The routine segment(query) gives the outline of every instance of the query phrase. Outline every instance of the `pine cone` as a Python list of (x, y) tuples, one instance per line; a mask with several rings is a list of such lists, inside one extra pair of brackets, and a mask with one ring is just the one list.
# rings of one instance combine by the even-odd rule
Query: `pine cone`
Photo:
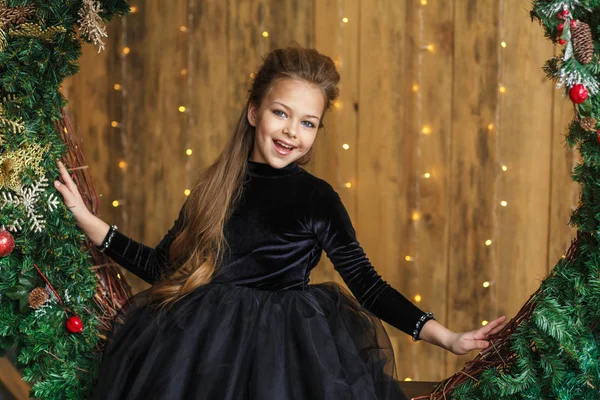
[(29, 304), (32, 308), (37, 309), (39, 308), (47, 302), (49, 297), (48, 293), (46, 289), (42, 287), (37, 287), (30, 292), (29, 299)]
[(591, 131), (595, 130), (597, 121), (592, 117), (587, 116), (581, 119), (579, 122), (580, 125), (584, 130)]
[(592, 35), (590, 27), (587, 23), (577, 20), (575, 26), (571, 30), (572, 39), (574, 47), (576, 59), (582, 64), (586, 64), (592, 61), (594, 50)]
[(4, 6), (5, 7), (0, 7), (0, 23), (3, 28), (10, 24), (17, 25), (24, 23), (29, 19), (33, 17), (36, 13), (36, 8), (32, 5), (27, 5), (29, 6), (24, 6), (12, 8)]

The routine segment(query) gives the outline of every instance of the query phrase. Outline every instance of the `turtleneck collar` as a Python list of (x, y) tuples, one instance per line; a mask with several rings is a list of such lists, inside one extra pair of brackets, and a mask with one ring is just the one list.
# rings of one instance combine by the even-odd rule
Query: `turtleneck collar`
[(295, 161), (282, 168), (275, 168), (267, 163), (261, 163), (249, 160), (248, 161), (248, 171), (251, 176), (266, 177), (277, 177), (288, 176), (300, 172), (301, 168)]

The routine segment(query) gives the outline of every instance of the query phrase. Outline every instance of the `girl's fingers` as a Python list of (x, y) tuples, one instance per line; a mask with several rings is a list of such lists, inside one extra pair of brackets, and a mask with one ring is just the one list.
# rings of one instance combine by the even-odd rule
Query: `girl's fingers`
[(494, 335), (499, 332), (504, 328), (504, 325), (499, 325), (501, 326), (498, 326), (489, 333), (489, 335)]
[(503, 323), (506, 317), (502, 316), (503, 317), (498, 318), (495, 320), (488, 323), (485, 327), (481, 328), (478, 335), (477, 334), (477, 339), (483, 339), (495, 334), (500, 331), (503, 327), (501, 324)]
[(74, 194), (72, 195), (78, 196), (79, 194), (77, 187), (63, 163), (59, 160), (57, 160), (58, 167), (60, 172), (60, 175), (64, 182), (63, 184)]
[(69, 206), (73, 204), (74, 202), (73, 196), (70, 190), (64, 184), (57, 180), (55, 182), (54, 180), (54, 185), (58, 192), (62, 195), (65, 205)]

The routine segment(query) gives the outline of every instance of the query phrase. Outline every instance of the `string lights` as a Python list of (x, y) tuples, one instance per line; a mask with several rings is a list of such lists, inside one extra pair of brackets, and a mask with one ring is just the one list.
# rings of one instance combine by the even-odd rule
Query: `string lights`
[[(111, 121), (111, 126), (118, 130), (119, 139), (121, 146), (121, 158), (117, 165), (122, 172), (120, 194), (123, 197), (128, 186), (126, 173), (127, 165), (125, 158), (129, 153), (129, 145), (127, 136), (125, 130), (127, 120), (126, 119), (127, 115), (126, 111), (127, 101), (127, 58), (131, 51), (127, 44), (127, 24), (128, 16), (126, 15), (120, 19), (121, 25), (121, 32), (118, 45), (121, 50), (119, 59), (120, 63), (120, 74), (121, 83), (114, 83), (113, 88), (121, 97), (119, 121), (115, 120)], [(111, 203), (113, 207), (119, 208), (121, 215), (121, 219), (125, 226), (128, 216), (126, 208), (121, 206), (127, 202), (123, 198), (119, 199), (114, 199)], [(137, 13), (138, 9), (136, 6), (130, 6), (131, 14)]]
[[(180, 31), (187, 34), (185, 38), (187, 46), (186, 63), (186, 68), (184, 68), (186, 72), (187, 80), (186, 84), (187, 88), (187, 104), (191, 107), (193, 99), (193, 65), (192, 61), (195, 50), (194, 45), (195, 41), (191, 39), (189, 33), (194, 31), (194, 16), (192, 12), (194, 8), (193, 0), (188, 0), (188, 5), (187, 26), (181, 26)], [(187, 124), (185, 134), (185, 152), (186, 156), (185, 169), (185, 185), (184, 194), (187, 198), (191, 193), (191, 156), (193, 153), (191, 142), (191, 131), (195, 125), (193, 112), (187, 112)]]
[[(188, 107), (182, 104), (178, 106), (178, 111), (183, 114), (187, 114), (187, 126), (185, 132), (185, 153), (186, 157), (185, 168), (186, 173), (185, 186), (183, 193), (186, 197), (191, 194), (190, 184), (191, 168), (191, 156), (193, 152), (190, 143), (190, 131), (193, 124), (193, 116), (188, 111)], [(111, 126), (119, 130), (119, 134), (123, 157), (128, 154), (128, 143), (125, 130), (126, 106), (126, 101), (127, 93), (125, 85), (119, 83), (115, 83), (112, 88), (121, 94), (121, 121), (115, 120), (111, 121)], [(127, 72), (127, 57), (131, 52), (131, 48), (127, 46), (127, 15), (121, 19), (121, 33), (119, 46), (122, 50), (120, 59), (121, 79), (126, 82)], [(187, 89), (187, 101), (191, 100), (192, 92), (192, 87), (191, 61), (193, 54), (193, 41), (189, 40), (189, 36), (184, 37), (187, 45), (186, 64), (180, 71), (181, 76), (187, 77), (186, 85)], [(190, 26), (193, 26), (193, 13), (189, 11), (187, 17), (187, 25), (182, 25), (178, 28), (180, 32), (186, 34), (190, 31)], [(125, 204), (124, 199), (114, 199), (111, 203), (112, 206), (121, 208), (121, 215), (123, 222), (126, 218), (126, 212), (125, 208), (120, 206)], [(119, 168), (123, 171), (127, 170), (128, 163), (122, 158), (118, 164)], [(123, 195), (127, 186), (125, 173), (121, 181), (121, 194)], [(138, 12), (138, 6), (131, 6), (131, 15)], [(187, 9), (192, 10), (191, 3)]]
[[(412, 84), (411, 90), (416, 96), (417, 111), (416, 113), (418, 130), (417, 151), (417, 160), (415, 168), (415, 207), (412, 213), (413, 241), (413, 256), (409, 255), (405, 255), (405, 261), (413, 264), (412, 270), (415, 276), (416, 282), (415, 286), (420, 288), (419, 281), (419, 262), (420, 260), (418, 227), (421, 219), (420, 184), (421, 177), (428, 179), (432, 177), (430, 172), (420, 173), (422, 156), (421, 147), (423, 138), (432, 135), (432, 130), (431, 126), (423, 123), (422, 93), (420, 89), (422, 87), (423, 79), (422, 75), (424, 51), (433, 53), (435, 49), (434, 44), (423, 45), (424, 22), (423, 7), (427, 5), (427, 0), (421, 0), (421, 7), (418, 8), (418, 39), (419, 47), (422, 51), (417, 51), (417, 81)], [(410, 348), (412, 355), (413, 365), (412, 372), (416, 379), (419, 379), (419, 372), (416, 364), (417, 356), (417, 346), (411, 346)], [(423, 299), (419, 293), (415, 293), (412, 300), (416, 303), (420, 303)], [(404, 381), (412, 381), (412, 377), (406, 377)], [(407, 338), (409, 339), (412, 344), (412, 338)]]
[[(507, 46), (506, 42), (502, 40), (497, 49), (497, 58), (498, 72), (497, 76), (499, 84), (496, 96), (495, 123), (489, 123), (488, 128), (489, 133), (496, 135), (496, 140), (495, 147), (496, 155), (495, 159), (500, 161), (500, 127), (502, 104), (503, 98), (507, 91), (505, 86), (501, 83), (504, 81), (504, 72), (503, 53)], [(485, 245), (490, 248), (492, 269), (491, 274), (496, 277), (499, 263), (497, 247), (491, 245), (495, 243), (498, 236), (498, 215), (499, 211), (498, 204), (502, 207), (507, 207), (508, 203), (506, 200), (498, 201), (499, 189), (499, 182), (502, 175), (494, 172), (494, 184), (492, 209), (492, 238), (485, 241)], [(504, 35), (504, 0), (498, 1), (498, 16), (499, 20), (498, 27), (498, 34), (501, 39)], [(493, 308), (493, 315), (497, 314), (498, 307), (496, 298), (497, 292), (493, 289), (490, 294), (490, 298)], [(482, 282), (482, 287), (487, 290), (491, 288), (493, 281), (486, 281)], [(504, 163), (500, 168), (503, 172), (507, 172), (508, 168)], [(487, 325), (488, 321), (483, 319), (482, 326)]]
[[(337, 54), (334, 61), (339, 73), (343, 76), (344, 63), (343, 60), (343, 30), (345, 29), (345, 25), (349, 23), (349, 18), (344, 15), (342, 0), (337, 0), (337, 11), (338, 13), (337, 18), (339, 22), (339, 26), (337, 40)], [(333, 108), (339, 117), (343, 109), (343, 103), (340, 99), (336, 99), (332, 104)], [(344, 142), (340, 144), (343, 150), (349, 150), (351, 144)], [(346, 181), (342, 186), (348, 189), (354, 187), (350, 181)], [(340, 174), (340, 170), (337, 168), (337, 178), (338, 184), (343, 180)], [(339, 89), (342, 90), (343, 84), (343, 80), (341, 80), (338, 85)]]

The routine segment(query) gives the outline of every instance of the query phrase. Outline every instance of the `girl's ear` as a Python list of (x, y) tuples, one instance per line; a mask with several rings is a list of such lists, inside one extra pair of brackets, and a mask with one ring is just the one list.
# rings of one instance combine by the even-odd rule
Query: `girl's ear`
[(247, 118), (249, 123), (251, 126), (256, 127), (256, 109), (252, 103), (249, 103)]

